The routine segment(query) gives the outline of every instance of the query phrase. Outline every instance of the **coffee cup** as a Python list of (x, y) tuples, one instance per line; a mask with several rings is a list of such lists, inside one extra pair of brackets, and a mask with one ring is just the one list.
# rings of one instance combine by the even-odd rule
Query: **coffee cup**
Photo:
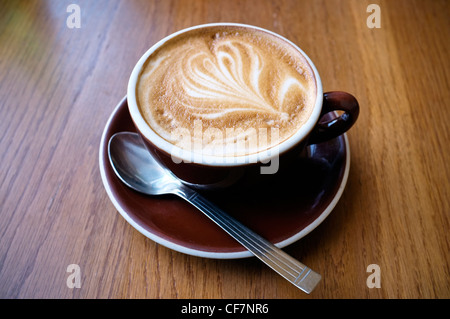
[[(308, 56), (292, 42), (273, 32), (254, 26), (232, 23), (213, 23), (184, 29), (168, 36), (155, 44), (139, 59), (130, 76), (127, 93), (128, 108), (135, 126), (151, 155), (187, 185), (201, 189), (214, 189), (227, 187), (238, 184), (244, 180), (259, 183), (265, 176), (276, 174), (281, 166), (291, 165), (292, 160), (309, 145), (328, 141), (346, 132), (356, 122), (359, 112), (358, 102), (351, 94), (337, 91), (324, 93), (318, 71)], [(332, 120), (322, 121), (330, 113), (334, 113)], [(343, 111), (339, 116), (335, 111)]]

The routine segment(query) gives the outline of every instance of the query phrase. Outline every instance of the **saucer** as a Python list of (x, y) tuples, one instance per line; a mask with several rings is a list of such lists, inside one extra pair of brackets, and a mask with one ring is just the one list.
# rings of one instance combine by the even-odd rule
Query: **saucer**
[[(346, 184), (350, 166), (350, 155), (348, 137), (344, 134), (330, 141), (308, 147), (307, 153), (297, 159), (298, 163), (294, 163), (287, 173), (279, 172), (271, 183), (263, 187), (250, 188), (236, 192), (232, 190), (224, 190), (205, 195), (218, 206), (263, 237), (281, 248), (293, 243), (305, 236), (319, 225), (332, 211), (342, 194)], [(136, 131), (128, 111), (126, 96), (116, 107), (108, 120), (103, 132), (99, 152), (99, 163), (102, 180), (108, 196), (117, 210), (129, 224), (145, 236), (156, 242), (173, 250), (187, 254), (201, 257), (227, 259), (249, 257), (253, 255), (195, 208), (180, 198), (171, 195), (163, 196), (147, 196), (132, 190), (123, 184), (115, 175), (110, 165), (107, 149), (110, 137), (115, 133), (123, 131)]]

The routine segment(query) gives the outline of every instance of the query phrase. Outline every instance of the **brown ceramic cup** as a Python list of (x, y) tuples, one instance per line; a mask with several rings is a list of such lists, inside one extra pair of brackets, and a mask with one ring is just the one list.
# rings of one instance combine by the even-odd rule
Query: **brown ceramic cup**
[[(136, 128), (152, 156), (162, 165), (167, 168), (181, 180), (188, 185), (201, 189), (211, 190), (238, 184), (255, 184), (265, 180), (270, 175), (277, 174), (279, 168), (288, 169), (292, 162), (308, 145), (320, 143), (334, 138), (346, 132), (355, 122), (359, 114), (359, 106), (357, 101), (351, 94), (343, 92), (331, 92), (323, 93), (321, 79), (315, 66), (306, 54), (293, 43), (281, 36), (270, 31), (253, 26), (230, 23), (217, 23), (192, 27), (175, 33), (161, 40), (149, 49), (136, 64), (129, 79), (127, 95), (129, 112)], [(161, 137), (148, 125), (139, 109), (136, 94), (137, 83), (144, 64), (153, 52), (165, 44), (169, 40), (191, 30), (213, 26), (228, 26), (230, 25), (259, 30), (273, 35), (295, 47), (306, 59), (314, 73), (317, 94), (314, 107), (308, 120), (289, 138), (271, 149), (243, 156), (235, 156), (231, 158), (207, 156), (198, 157), (178, 148)], [(339, 117), (335, 111), (343, 111)], [(329, 121), (330, 113), (334, 114)]]

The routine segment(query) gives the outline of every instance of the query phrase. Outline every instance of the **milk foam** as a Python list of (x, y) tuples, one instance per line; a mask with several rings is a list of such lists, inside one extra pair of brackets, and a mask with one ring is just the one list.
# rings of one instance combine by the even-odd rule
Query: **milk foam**
[[(292, 136), (310, 116), (315, 103), (316, 93), (314, 74), (304, 57), (291, 45), (265, 32), (228, 26), (196, 30), (180, 35), (166, 43), (149, 57), (140, 75), (137, 88), (137, 100), (142, 114), (152, 129), (167, 141), (184, 149), (205, 152), (210, 155), (227, 156), (251, 154), (271, 147), (278, 144)], [(197, 130), (201, 123), (201, 135)], [(270, 134), (276, 130), (278, 134)]]

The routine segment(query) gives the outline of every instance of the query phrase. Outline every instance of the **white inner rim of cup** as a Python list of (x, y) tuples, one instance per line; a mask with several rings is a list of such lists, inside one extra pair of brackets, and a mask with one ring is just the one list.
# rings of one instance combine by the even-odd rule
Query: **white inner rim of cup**
[[(271, 31), (254, 26), (235, 23), (213, 23), (194, 26), (178, 31), (166, 37), (155, 44), (141, 57), (135, 66), (131, 74), (128, 85), (127, 94), (128, 106), (131, 117), (140, 132), (151, 142), (157, 147), (168, 154), (177, 154), (177, 158), (182, 161), (211, 166), (235, 166), (264, 161), (265, 163), (282, 154), (298, 144), (311, 132), (319, 119), (322, 107), (323, 99), (323, 90), (321, 80), (317, 70), (310, 58), (295, 44), (282, 36)], [(185, 157), (186, 151), (176, 146), (164, 139), (154, 131), (147, 123), (143, 117), (139, 109), (136, 96), (136, 86), (143, 66), (152, 53), (166, 42), (171, 39), (181, 34), (192, 30), (215, 26), (234, 26), (263, 31), (276, 37), (290, 44), (304, 56), (314, 73), (317, 94), (315, 104), (311, 114), (307, 121), (291, 137), (272, 148), (255, 153), (239, 156), (227, 157), (208, 155), (201, 154), (201, 161), (195, 160), (199, 157), (193, 156)]]

